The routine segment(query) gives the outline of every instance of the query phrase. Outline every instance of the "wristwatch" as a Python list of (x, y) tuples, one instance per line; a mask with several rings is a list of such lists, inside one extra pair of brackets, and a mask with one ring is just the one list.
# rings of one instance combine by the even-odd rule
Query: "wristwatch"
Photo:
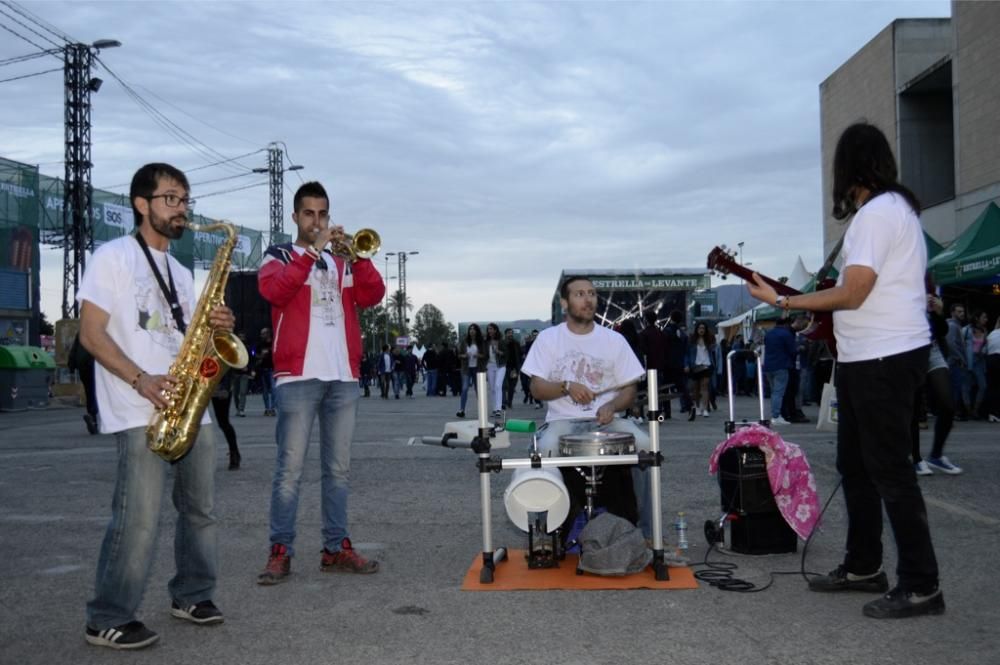
[(561, 387), (562, 394), (565, 396), (570, 394), (569, 393), (570, 381), (566, 380), (567, 381), (562, 382)]
[(784, 309), (789, 309), (790, 305), (789, 301), (788, 296), (783, 295), (779, 295), (776, 297), (775, 306)]

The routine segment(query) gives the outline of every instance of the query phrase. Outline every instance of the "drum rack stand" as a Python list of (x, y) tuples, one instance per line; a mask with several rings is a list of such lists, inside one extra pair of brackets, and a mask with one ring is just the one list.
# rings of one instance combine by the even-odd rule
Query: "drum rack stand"
[[(669, 574), (664, 555), (660, 493), (662, 456), (659, 445), (659, 426), (664, 418), (658, 407), (657, 370), (647, 370), (647, 421), (649, 430), (650, 450), (627, 455), (563, 457), (540, 457), (535, 450), (529, 458), (504, 459), (490, 455), (491, 448), (490, 439), (497, 432), (487, 419), (487, 381), (485, 372), (477, 372), (476, 385), (479, 417), (478, 432), (471, 444), (471, 448), (478, 456), (477, 464), (480, 479), (481, 517), (483, 526), (481, 584), (493, 583), (497, 565), (508, 555), (505, 548), (494, 549), (492, 536), (491, 473), (522, 468), (635, 465), (642, 469), (649, 468), (650, 510), (652, 514), (653, 559), (650, 565), (657, 580), (669, 580)], [(442, 445), (448, 444), (442, 439)]]

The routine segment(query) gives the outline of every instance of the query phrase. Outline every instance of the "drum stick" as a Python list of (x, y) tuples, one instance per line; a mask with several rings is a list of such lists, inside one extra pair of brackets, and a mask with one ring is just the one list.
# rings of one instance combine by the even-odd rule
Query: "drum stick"
[(638, 377), (631, 380), (594, 392), (595, 397), (610, 392), (616, 392), (621, 390), (631, 385), (637, 384), (641, 377)]

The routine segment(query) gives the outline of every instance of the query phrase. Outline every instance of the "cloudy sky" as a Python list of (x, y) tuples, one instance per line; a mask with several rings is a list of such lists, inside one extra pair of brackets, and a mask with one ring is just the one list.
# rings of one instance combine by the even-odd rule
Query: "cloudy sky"
[[(267, 165), (264, 151), (214, 168), (193, 169), (284, 141), (291, 161), (306, 168), (284, 176), (293, 189), (301, 177), (322, 181), (331, 194), (333, 215), (348, 231), (369, 226), (381, 233), (384, 251), (420, 252), (407, 263), (408, 292), (416, 307), (433, 302), (452, 321), (546, 317), (560, 271), (568, 267), (638, 269), (702, 267), (712, 245), (744, 243), (744, 259), (768, 275), (787, 275), (799, 254), (813, 271), (822, 260), (819, 154), (819, 83), (895, 18), (949, 16), (949, 2), (486, 2), (322, 3), (290, 2), (22, 2), (12, 5), (0, 2), (0, 24), (47, 48), (42, 36), (55, 37), (14, 10), (20, 7), (80, 43), (117, 38), (123, 47), (102, 51), (101, 59), (153, 106), (200, 143), (195, 149), (166, 131), (110, 77), (93, 100), (93, 183), (100, 188), (127, 183), (138, 165), (165, 160), (189, 171), (198, 212), (260, 229), (268, 227), (268, 193), (265, 185), (205, 198), (206, 194), (262, 182), (248, 170)], [(43, 173), (61, 177), (63, 152), (62, 77), (57, 72), (0, 84), (0, 156), (39, 165)], [(43, 307), (51, 319), (59, 318), (61, 253), (44, 252)], [(0, 60), (34, 52), (37, 47), (5, 30), (0, 33)], [(0, 79), (61, 66), (49, 57), (0, 67)], [(385, 271), (384, 253), (375, 262)], [(291, 191), (284, 198), (290, 216)]]

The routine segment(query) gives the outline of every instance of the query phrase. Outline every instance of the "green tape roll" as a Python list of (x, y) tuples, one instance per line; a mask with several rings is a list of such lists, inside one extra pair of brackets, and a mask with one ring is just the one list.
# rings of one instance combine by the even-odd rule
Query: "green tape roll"
[(505, 424), (506, 430), (510, 432), (525, 433), (534, 433), (536, 430), (536, 424), (534, 420), (519, 420), (513, 419), (511, 420), (507, 420)]

